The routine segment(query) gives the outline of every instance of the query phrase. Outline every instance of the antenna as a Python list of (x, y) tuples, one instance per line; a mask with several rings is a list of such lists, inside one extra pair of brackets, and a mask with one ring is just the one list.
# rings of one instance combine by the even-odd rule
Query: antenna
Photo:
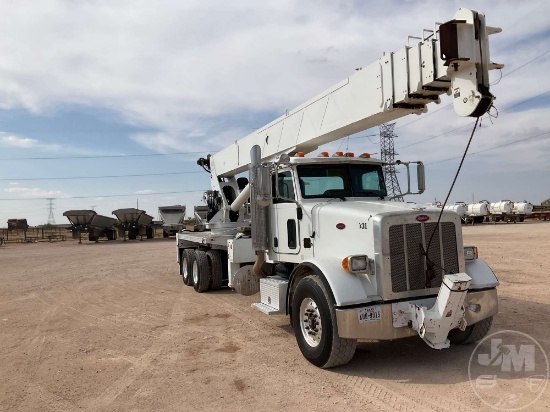
[(56, 224), (55, 219), (53, 212), (54, 208), (53, 205), (54, 198), (49, 198), (45, 199), (48, 200), (49, 212), (47, 223), (49, 225), (54, 225)]
[(95, 209), (96, 205), (92, 205), (90, 206), (91, 210), (95, 211)]
[(397, 155), (394, 148), (394, 138), (398, 136), (394, 132), (395, 122), (393, 123), (385, 123), (379, 126), (380, 134), (381, 160), (387, 164), (384, 167), (385, 182), (388, 196), (389, 198), (393, 198), (394, 201), (405, 202), (402, 194), (396, 174), (397, 172), (393, 164), (395, 160), (395, 155)]

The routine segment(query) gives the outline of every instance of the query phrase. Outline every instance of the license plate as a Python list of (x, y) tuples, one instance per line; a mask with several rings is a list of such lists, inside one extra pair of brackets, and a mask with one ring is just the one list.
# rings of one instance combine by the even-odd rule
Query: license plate
[(381, 320), (381, 306), (373, 306), (371, 307), (363, 308), (359, 309), (358, 314), (358, 319), (359, 323), (362, 323)]

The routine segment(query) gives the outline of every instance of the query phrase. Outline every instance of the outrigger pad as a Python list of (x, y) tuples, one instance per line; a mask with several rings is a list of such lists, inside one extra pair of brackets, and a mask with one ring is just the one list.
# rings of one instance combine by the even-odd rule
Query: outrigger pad
[(250, 296), (258, 293), (260, 289), (260, 285), (258, 277), (253, 273), (253, 265), (247, 265), (239, 269), (234, 276), (232, 286), (239, 294), (246, 296)]

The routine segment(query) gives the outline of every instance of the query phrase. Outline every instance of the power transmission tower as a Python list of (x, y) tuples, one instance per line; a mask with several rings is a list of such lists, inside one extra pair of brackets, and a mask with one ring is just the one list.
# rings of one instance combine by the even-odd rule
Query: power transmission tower
[(48, 201), (49, 211), (48, 219), (47, 224), (50, 225), (55, 225), (55, 218), (53, 212), (53, 208), (54, 210), (53, 204), (54, 198), (47, 198)]
[(395, 197), (391, 200), (403, 202), (404, 201), (397, 177), (395, 167), (393, 164), (395, 160), (395, 155), (397, 155), (394, 148), (394, 138), (398, 136), (394, 132), (395, 123), (386, 123), (379, 126), (380, 132), (380, 138), (381, 158), (386, 164), (384, 167), (385, 182), (388, 195), (389, 198)]

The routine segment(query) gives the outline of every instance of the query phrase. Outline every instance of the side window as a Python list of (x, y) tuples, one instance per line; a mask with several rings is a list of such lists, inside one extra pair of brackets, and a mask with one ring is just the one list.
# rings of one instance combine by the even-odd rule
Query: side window
[(273, 189), (274, 203), (286, 203), (291, 201), (287, 199), (295, 200), (295, 195), (292, 174), (290, 171), (286, 171), (278, 173), (278, 178), (276, 183), (278, 188), (279, 198), (275, 198), (276, 194), (275, 179), (275, 174), (273, 177)]

